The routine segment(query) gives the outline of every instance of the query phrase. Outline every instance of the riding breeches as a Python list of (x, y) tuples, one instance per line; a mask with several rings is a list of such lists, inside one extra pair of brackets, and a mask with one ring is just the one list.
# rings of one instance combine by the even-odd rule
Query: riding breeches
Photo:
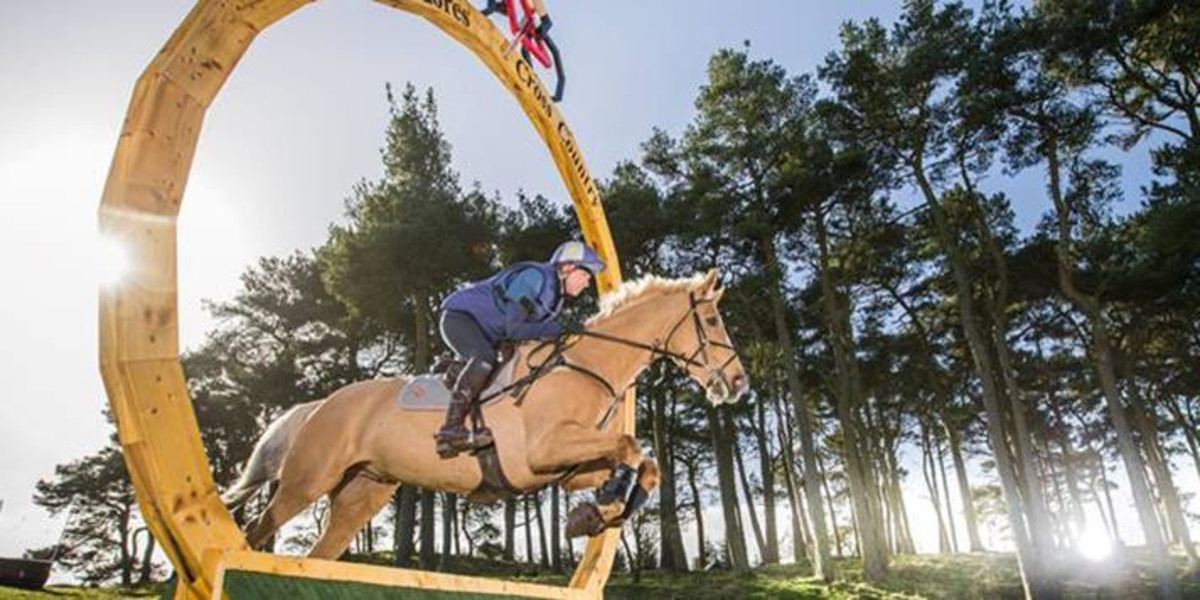
[(472, 316), (466, 313), (453, 310), (445, 310), (441, 316), (440, 325), (441, 334), (444, 340), (457, 355), (464, 358), (475, 358), (490, 364), (495, 364), (497, 357), (497, 351), (495, 347)]

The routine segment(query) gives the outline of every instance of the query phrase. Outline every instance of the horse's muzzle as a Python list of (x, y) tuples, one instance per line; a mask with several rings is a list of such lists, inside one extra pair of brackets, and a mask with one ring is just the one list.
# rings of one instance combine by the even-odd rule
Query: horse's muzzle
[(709, 378), (706, 386), (707, 398), (714, 404), (729, 404), (736, 403), (749, 388), (748, 379), (742, 374), (735, 375), (730, 381), (722, 371), (713, 371)]

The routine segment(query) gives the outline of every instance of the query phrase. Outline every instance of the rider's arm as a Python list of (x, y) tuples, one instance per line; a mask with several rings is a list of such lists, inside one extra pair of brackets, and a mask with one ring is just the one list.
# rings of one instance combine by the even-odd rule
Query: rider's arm
[(561, 331), (561, 327), (555, 319), (546, 319), (548, 311), (538, 303), (538, 299), (541, 295), (543, 288), (547, 283), (542, 273), (535, 268), (528, 268), (520, 271), (507, 281), (502, 293), (506, 300), (503, 304), (505, 320), (505, 337), (510, 340), (543, 339), (557, 336)]
[(523, 340), (555, 338), (561, 334), (562, 330), (560, 323), (554, 319), (541, 322), (533, 322), (507, 323), (507, 339), (514, 341)]

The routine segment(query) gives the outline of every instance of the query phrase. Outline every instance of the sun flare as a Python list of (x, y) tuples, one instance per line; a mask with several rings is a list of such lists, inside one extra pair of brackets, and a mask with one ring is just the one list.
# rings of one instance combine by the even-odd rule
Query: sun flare
[(1084, 530), (1077, 540), (1077, 548), (1081, 556), (1090, 561), (1099, 562), (1106, 560), (1111, 554), (1113, 549), (1111, 540), (1106, 532), (1097, 530), (1089, 527)]
[(119, 239), (102, 234), (98, 234), (96, 241), (96, 273), (98, 282), (101, 286), (110, 287), (119, 284), (129, 273), (131, 265), (129, 247)]

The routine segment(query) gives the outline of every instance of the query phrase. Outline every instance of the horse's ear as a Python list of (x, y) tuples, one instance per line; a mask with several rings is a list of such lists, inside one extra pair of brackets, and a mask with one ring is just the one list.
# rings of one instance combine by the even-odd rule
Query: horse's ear
[(704, 296), (708, 296), (717, 286), (719, 284), (718, 273), (717, 269), (714, 268), (709, 270), (706, 274), (698, 289)]

